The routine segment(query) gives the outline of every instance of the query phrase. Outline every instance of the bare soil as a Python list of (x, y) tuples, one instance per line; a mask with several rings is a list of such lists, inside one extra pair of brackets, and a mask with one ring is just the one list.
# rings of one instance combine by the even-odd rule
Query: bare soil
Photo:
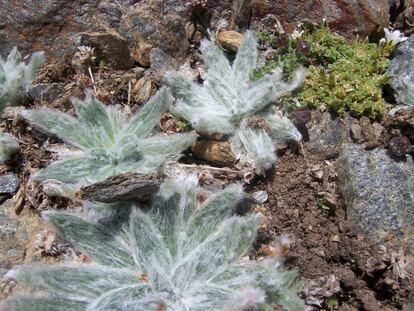
[[(266, 220), (260, 233), (257, 247), (259, 253), (266, 250), (267, 245), (280, 236), (287, 235), (291, 240), (290, 251), (286, 254), (288, 267), (297, 270), (300, 278), (305, 279), (303, 296), (308, 302), (321, 303), (318, 308), (315, 304), (315, 309), (348, 311), (359, 310), (373, 311), (380, 310), (402, 310), (409, 298), (412, 285), (409, 279), (401, 279), (396, 272), (395, 260), (396, 256), (394, 252), (372, 242), (362, 234), (347, 220), (345, 207), (335, 188), (335, 178), (334, 164), (326, 161), (324, 155), (310, 154), (305, 150), (306, 159), (298, 153), (288, 150), (279, 157), (273, 175), (253, 187), (252, 191), (264, 190), (268, 192), (269, 198), (265, 204), (256, 206), (255, 209), (265, 215)], [(315, 166), (323, 168), (324, 176), (319, 180), (312, 170)], [(329, 200), (322, 199), (327, 196)]]

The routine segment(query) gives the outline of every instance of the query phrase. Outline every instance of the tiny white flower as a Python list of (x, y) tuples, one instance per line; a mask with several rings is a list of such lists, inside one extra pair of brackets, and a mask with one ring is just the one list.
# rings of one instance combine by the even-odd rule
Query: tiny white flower
[(299, 31), (295, 29), (292, 33), (291, 35), (291, 39), (293, 40), (297, 40), (301, 38), (304, 32), (303, 30)]
[(385, 38), (381, 38), (379, 42), (379, 46), (380, 48), (384, 48), (386, 46), (386, 42), (387, 42)]
[(408, 39), (398, 30), (392, 30), (391, 28), (391, 32), (388, 28), (384, 28), (385, 36), (385, 38), (387, 46), (392, 47), (396, 46), (399, 43), (406, 41)]

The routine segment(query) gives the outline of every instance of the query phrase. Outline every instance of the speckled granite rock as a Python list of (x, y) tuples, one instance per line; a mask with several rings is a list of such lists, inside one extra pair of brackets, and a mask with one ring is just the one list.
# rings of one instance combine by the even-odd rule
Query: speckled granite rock
[[(0, 0), (0, 54), (5, 55), (11, 50), (13, 46), (18, 46), (23, 53), (28, 53), (34, 50), (44, 50), (48, 53), (49, 57), (55, 57), (60, 59), (67, 54), (72, 54), (76, 49), (80, 31), (100, 30), (101, 26), (110, 27), (117, 29), (122, 13), (131, 5), (137, 2), (137, 0), (98, 0), (94, 1), (74, 0), (69, 1), (59, 0), (44, 0), (40, 1), (24, 0), (13, 1), (7, 0)], [(122, 6), (120, 7), (117, 2)]]
[(9, 195), (16, 193), (20, 186), (20, 181), (18, 177), (15, 174), (11, 173), (6, 173), (8, 174), (1, 175), (0, 178), (0, 195), (8, 194)]
[(414, 95), (408, 93), (408, 90), (406, 86), (407, 82), (410, 81), (414, 84), (414, 37), (410, 37), (407, 41), (403, 43), (394, 51), (390, 66), (386, 72), (392, 77), (394, 77), (390, 80), (390, 84), (394, 91), (397, 104), (414, 106)]
[(16, 264), (22, 263), (25, 256), (26, 245), (27, 241), (27, 234), (25, 230), (22, 230), (20, 223), (17, 219), (12, 218), (7, 210), (6, 201), (0, 208), (0, 278), (6, 273), (8, 269), (9, 269)]
[(306, 125), (307, 133), (303, 133), (305, 140), (305, 144), (308, 150), (315, 153), (325, 153), (327, 158), (334, 158), (339, 154), (339, 150), (342, 143), (350, 140), (350, 135), (349, 130), (352, 120), (347, 116), (344, 118), (340, 118), (328, 112), (313, 112), (311, 121)]
[(403, 161), (398, 162), (388, 156), (386, 150), (378, 148), (370, 151), (366, 151), (358, 144), (344, 144), (337, 162), (338, 178), (338, 186), (345, 200), (349, 219), (356, 223), (366, 235), (378, 241), (395, 240), (406, 241), (408, 246), (414, 239), (413, 233), (414, 217), (414, 166), (413, 159), (409, 156)]
[(332, 29), (346, 36), (350, 37), (357, 34), (364, 37), (389, 25), (389, 5), (388, 0), (320, 0), (252, 0), (252, 22), (253, 26), (259, 25), (272, 16), (276, 17), (280, 22), (287, 32), (292, 32), (298, 23), (306, 19), (316, 23), (320, 23), (324, 17)]
[(185, 58), (189, 47), (189, 42), (187, 41), (184, 24), (185, 24), (185, 9), (181, 2), (177, 0), (171, 0), (167, 1), (159, 0), (143, 0), (129, 8), (127, 12), (123, 16), (121, 20), (120, 29), (121, 34), (126, 37), (129, 43), (133, 59), (144, 66), (150, 67), (150, 53), (152, 49), (157, 47), (178, 60)]

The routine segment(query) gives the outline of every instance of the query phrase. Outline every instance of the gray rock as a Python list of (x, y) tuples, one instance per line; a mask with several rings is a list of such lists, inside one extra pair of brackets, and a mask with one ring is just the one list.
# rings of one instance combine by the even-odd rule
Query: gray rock
[(53, 102), (63, 91), (64, 85), (61, 83), (38, 83), (29, 89), (29, 96), (34, 100), (37, 102)]
[(127, 12), (122, 17), (120, 25), (120, 31), (123, 36), (127, 38), (134, 60), (147, 67), (150, 67), (150, 53), (152, 49), (157, 47), (178, 60), (182, 60), (186, 57), (189, 46), (185, 31), (185, 9), (181, 1), (175, 0), (164, 1), (162, 0), (143, 0), (129, 8)]
[(316, 153), (326, 153), (327, 158), (335, 157), (339, 154), (339, 150), (343, 142), (350, 141), (350, 134), (349, 129), (352, 122), (351, 118), (347, 116), (340, 118), (328, 112), (314, 112), (311, 120), (307, 125), (308, 134), (306, 133), (309, 138), (305, 145), (309, 151)]
[(0, 278), (11, 268), (16, 264), (22, 263), (24, 258), (25, 254), (27, 239), (27, 235), (26, 231), (22, 229), (21, 225), (17, 219), (11, 218), (6, 208), (0, 208), (0, 277)]
[(19, 141), (13, 136), (7, 133), (0, 132), (0, 164), (4, 164), (8, 162), (12, 162), (17, 158), (16, 156), (19, 152), (20, 150)]
[(176, 60), (172, 57), (159, 48), (155, 48), (151, 50), (150, 54), (150, 58), (151, 68), (156, 71), (160, 72), (173, 71), (178, 70), (178, 64)]
[(414, 90), (409, 91), (406, 85), (410, 80), (414, 85), (414, 37), (410, 37), (407, 41), (401, 44), (393, 53), (391, 63), (387, 71), (387, 74), (393, 77), (390, 81), (390, 85), (394, 91), (395, 97), (397, 104), (402, 105), (407, 105), (414, 106), (414, 96), (412, 93), (410, 97), (410, 92), (414, 92)]
[(44, 0), (40, 1), (24, 0), (14, 1), (4, 0), (0, 0), (0, 54), (6, 55), (14, 46), (18, 46), (20, 51), (24, 53), (29, 53), (35, 50), (45, 50), (51, 58), (60, 58), (71, 55), (76, 51), (80, 33), (84, 31), (101, 30), (107, 27), (117, 28), (122, 14), (129, 6), (138, 1), (134, 0), (117, 0), (123, 6), (123, 10), (114, 0), (96, 0), (92, 1), (76, 0), (69, 1), (55, 0)]
[(81, 198), (88, 201), (110, 203), (121, 201), (133, 200), (140, 201), (147, 201), (158, 191), (162, 180), (158, 174), (125, 173), (117, 176), (111, 177), (101, 182), (82, 188), (80, 192)]
[(250, 22), (252, 5), (251, 4), (252, 0), (234, 0), (232, 6), (232, 13), (230, 21), (230, 28), (238, 31), (242, 31), (246, 30), (249, 26)]
[(127, 40), (114, 30), (109, 28), (104, 31), (86, 32), (81, 34), (81, 44), (87, 46), (94, 47), (94, 54), (98, 63), (102, 61), (111, 66), (115, 69), (127, 69), (133, 67), (134, 63), (129, 51), (128, 44)]
[(12, 195), (16, 193), (20, 186), (20, 181), (18, 177), (15, 174), (11, 173), (6, 173), (8, 174), (1, 175), (0, 178), (0, 195)]
[(338, 176), (337, 182), (347, 207), (348, 218), (355, 223), (370, 237), (376, 240), (386, 239), (395, 240), (404, 240), (414, 238), (413, 233), (414, 215), (413, 211), (414, 201), (414, 164), (411, 157), (407, 157), (405, 161), (395, 161), (388, 156), (386, 150), (378, 148), (370, 151), (365, 151), (360, 145), (352, 144), (344, 144), (343, 149), (337, 163)]

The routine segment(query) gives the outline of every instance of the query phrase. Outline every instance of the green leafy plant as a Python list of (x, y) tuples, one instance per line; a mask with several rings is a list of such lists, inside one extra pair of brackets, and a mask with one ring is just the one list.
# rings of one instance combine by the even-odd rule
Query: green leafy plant
[(32, 81), (34, 80), (39, 69), (44, 62), (44, 56), (43, 52), (37, 52), (32, 54), (29, 64), (22, 63), (22, 58), (16, 47), (8, 55), (7, 60), (3, 60), (0, 56), (0, 114), (6, 106), (11, 106), (21, 104), (24, 99)]
[(195, 132), (170, 135), (154, 134), (161, 114), (167, 110), (172, 101), (172, 97), (167, 88), (161, 88), (154, 97), (135, 114), (128, 117), (116, 107), (106, 106), (88, 94), (85, 100), (73, 100), (77, 118), (64, 113), (44, 108), (22, 111), (21, 116), (28, 122), (47, 134), (53, 135), (79, 150), (79, 155), (63, 159), (55, 162), (35, 174), (34, 179), (39, 181), (53, 179), (77, 186), (104, 180), (109, 177), (122, 173), (136, 171), (144, 173), (158, 171), (165, 162), (178, 159), (181, 153), (193, 143), (196, 138)]
[(0, 132), (0, 164), (3, 164), (10, 160), (15, 155), (19, 152), (20, 148), (18, 140), (13, 136), (9, 134)]
[[(301, 85), (305, 75), (303, 70), (296, 71), (295, 77), (291, 83), (283, 82), (280, 70), (271, 75), (266, 75), (255, 81), (251, 81), (250, 77), (256, 66), (258, 54), (256, 39), (251, 32), (246, 32), (243, 42), (232, 65), (223, 52), (214, 42), (204, 40), (200, 47), (207, 71), (205, 81), (203, 85), (187, 80), (185, 76), (179, 73), (171, 73), (166, 76), (166, 81), (178, 99), (171, 112), (187, 120), (197, 132), (204, 136), (213, 136), (218, 133), (229, 137), (235, 154), (246, 153), (259, 171), (270, 168), (276, 160), (275, 150), (273, 140), (282, 140), (278, 130), (283, 125), (283, 139), (301, 140), (301, 135), (290, 121), (279, 114), (272, 114), (271, 107), (279, 98), (291, 92)], [(249, 118), (258, 116), (264, 118), (263, 127), (250, 125)], [(267, 118), (272, 115), (271, 121)]]
[[(386, 111), (387, 105), (382, 96), (382, 88), (389, 78), (384, 74), (389, 63), (388, 57), (390, 50), (385, 50), (381, 45), (370, 43), (366, 40), (362, 41), (358, 38), (350, 44), (344, 37), (334, 33), (325, 25), (314, 29), (305, 29), (299, 38), (291, 38), (287, 46), (279, 49), (274, 59), (269, 61), (261, 68), (255, 72), (255, 77), (261, 76), (277, 67), (283, 68), (285, 78), (291, 78), (294, 67), (300, 64), (308, 68), (309, 72), (303, 88), (298, 93), (298, 98), (301, 105), (317, 108), (323, 110), (331, 110), (341, 115), (347, 111), (356, 116), (366, 115), (372, 118), (378, 118)], [(301, 49), (301, 45), (306, 45), (308, 50)]]
[(240, 186), (233, 185), (220, 192), (210, 196), (204, 203), (198, 203), (197, 178), (193, 176), (180, 180), (165, 182), (148, 211), (133, 207), (121, 230), (114, 231), (108, 226), (90, 222), (66, 212), (45, 212), (45, 217), (66, 239), (91, 259), (89, 264), (27, 265), (14, 268), (6, 276), (25, 283), (44, 292), (41, 297), (16, 296), (4, 301), (11, 310), (51, 311), (56, 310), (95, 310), (141, 311), (155, 310), (178, 311), (246, 310), (252, 307), (256, 310), (273, 310), (275, 304), (281, 305), (290, 310), (303, 310), (303, 303), (295, 293), (298, 289), (293, 272), (282, 271), (280, 260), (273, 257), (257, 261), (252, 261), (242, 258), (250, 248), (255, 238), (261, 216), (257, 214), (242, 217), (233, 215), (234, 209), (245, 198)]

